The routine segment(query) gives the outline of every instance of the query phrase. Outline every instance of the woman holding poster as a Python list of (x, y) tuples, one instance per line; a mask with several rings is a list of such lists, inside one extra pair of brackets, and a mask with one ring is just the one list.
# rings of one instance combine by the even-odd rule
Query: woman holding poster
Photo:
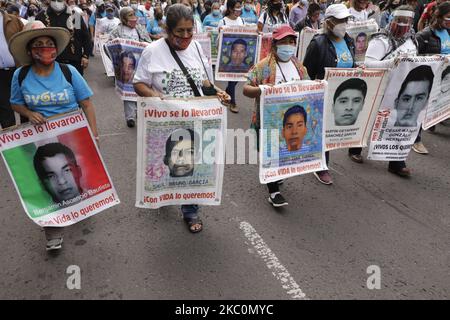
[[(369, 43), (365, 58), (365, 65), (369, 68), (392, 68), (401, 55), (417, 55), (417, 44), (412, 26), (414, 17), (414, 10), (411, 6), (404, 5), (397, 8), (393, 13), (393, 19), (389, 25), (379, 33), (374, 35)], [(396, 174), (402, 177), (409, 177), (411, 173), (409, 168), (406, 167), (405, 161), (390, 161), (388, 168), (389, 172)]]
[[(110, 40), (117, 39), (115, 38), (128, 39), (143, 42), (152, 42), (147, 32), (143, 26), (137, 23), (137, 18), (133, 9), (129, 7), (126, 7), (121, 9), (119, 14), (121, 22), (114, 31), (110, 34)], [(120, 57), (120, 81), (124, 83), (131, 83), (133, 74), (136, 69), (136, 60), (131, 52), (128, 53), (124, 52)], [(136, 101), (123, 100), (125, 119), (128, 127), (131, 128), (135, 127), (136, 111)]]
[[(225, 26), (241, 26), (245, 25), (245, 21), (240, 17), (242, 12), (242, 4), (240, 0), (227, 0), (227, 7), (224, 18), (220, 21), (218, 25), (219, 29)], [(236, 43), (232, 45), (231, 56), (231, 61), (238, 61), (241, 65), (245, 58), (246, 49), (246, 45), (245, 41), (240, 43)], [(236, 81), (229, 81), (226, 89), (226, 93), (230, 95), (231, 99), (229, 105), (229, 109), (234, 113), (238, 113), (239, 109), (236, 104), (235, 95), (235, 89), (238, 82)]]
[[(223, 101), (229, 101), (230, 97), (221, 89), (212, 85), (208, 79), (207, 69), (208, 61), (204, 55), (201, 47), (196, 41), (192, 41), (194, 30), (194, 18), (191, 9), (182, 4), (175, 4), (168, 8), (166, 19), (167, 38), (158, 40), (144, 49), (133, 81), (135, 90), (139, 96), (148, 97), (158, 97), (163, 98), (168, 96), (180, 98), (185, 97), (203, 96), (208, 88), (210, 92), (213, 87), (217, 92), (217, 97)], [(182, 205), (181, 210), (190, 232), (196, 233), (202, 230), (203, 224), (198, 215), (198, 205)]]
[[(325, 20), (323, 25), (324, 33), (315, 35), (308, 47), (304, 60), (304, 64), (311, 79), (324, 79), (325, 71), (325, 67), (351, 68), (355, 68), (355, 47), (353, 39), (346, 33), (347, 22), (350, 16), (349, 11), (345, 5), (341, 4), (333, 4), (328, 7), (325, 12)], [(315, 172), (314, 174), (319, 181), (326, 185), (331, 185), (333, 182), (328, 170)], [(360, 148), (349, 148), (349, 156), (353, 158), (355, 153), (360, 153)], [(326, 155), (326, 162), (329, 163), (329, 153), (327, 150)], [(362, 159), (358, 158), (357, 160), (359, 163)]]
[[(253, 67), (249, 73), (249, 80), (244, 86), (244, 95), (255, 100), (255, 107), (252, 118), (252, 127), (259, 131), (260, 127), (260, 110), (259, 99), (261, 95), (261, 90), (259, 85), (273, 85), (281, 83), (300, 80), (304, 80), (308, 78), (306, 71), (300, 61), (295, 57), (297, 35), (293, 29), (288, 25), (284, 25), (274, 30), (273, 35), (273, 40), (271, 52), (268, 56)], [(268, 201), (275, 207), (287, 206), (289, 204), (281, 194), (279, 188), (280, 181), (272, 182), (267, 184), (269, 195)], [(286, 120), (284, 123), (289, 122), (289, 118), (299, 117), (303, 117), (303, 122), (305, 122), (304, 116), (301, 111), (297, 112), (293, 109), (292, 114), (285, 116)]]
[[(96, 140), (99, 139), (97, 129), (94, 107), (90, 99), (93, 93), (84, 79), (76, 69), (70, 65), (61, 64), (55, 61), (56, 57), (65, 49), (70, 39), (70, 34), (66, 29), (53, 27), (46, 28), (42, 22), (36, 21), (26, 25), (23, 31), (16, 34), (10, 40), (10, 50), (15, 59), (23, 66), (15, 71), (12, 82), (11, 97), (10, 101), (13, 109), (32, 123), (37, 125), (46, 123), (46, 118), (76, 110), (80, 107), (83, 109)], [(55, 202), (72, 199), (78, 195), (80, 189), (78, 181), (80, 173), (76, 170), (61, 169), (71, 165), (67, 162), (74, 162), (71, 151), (61, 146), (58, 151), (52, 150), (50, 154), (43, 154), (42, 160), (46, 159), (42, 170), (36, 170), (45, 172), (49, 175), (49, 170), (55, 173), (51, 176), (58, 177), (58, 171), (64, 170), (64, 179), (67, 183), (62, 190), (60, 184), (49, 183), (47, 188)], [(44, 227), (47, 243), (46, 250), (55, 250), (61, 248), (63, 240), (63, 227)], [(37, 162), (36, 168), (40, 167)], [(56, 170), (50, 168), (61, 168)]]

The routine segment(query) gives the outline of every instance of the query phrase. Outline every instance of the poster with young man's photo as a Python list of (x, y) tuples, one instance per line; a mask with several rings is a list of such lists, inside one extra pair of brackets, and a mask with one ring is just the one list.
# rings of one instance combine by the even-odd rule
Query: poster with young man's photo
[(356, 69), (334, 68), (325, 68), (325, 79), (328, 83), (327, 93), (325, 97), (325, 143), (327, 151), (341, 148), (362, 147), (366, 147), (368, 138), (370, 134), (376, 114), (379, 108), (388, 80), (388, 69)]
[(258, 35), (255, 27), (251, 26), (244, 27), (223, 27), (220, 32), (219, 39), (218, 61), (216, 68), (216, 80), (225, 81), (246, 81), (247, 74), (251, 67), (256, 63), (257, 55)]
[(133, 101), (137, 101), (137, 95), (134, 90), (133, 83), (133, 78), (141, 56), (144, 49), (149, 43), (123, 39), (118, 38), (108, 42), (106, 46), (112, 61), (114, 67), (115, 79), (115, 88), (116, 92), (122, 100)]
[(355, 61), (358, 63), (363, 63), (365, 59), (365, 54), (367, 50), (369, 41), (371, 37), (374, 33), (378, 32), (378, 25), (374, 19), (370, 19), (365, 21), (350, 21), (348, 22), (346, 31), (349, 36), (353, 38), (355, 46)]
[(370, 138), (370, 142), (368, 158), (373, 160), (390, 161), (405, 161), (414, 142), (418, 134), (425, 116), (426, 109), (432, 96), (436, 95), (436, 90), (439, 90), (438, 82), (439, 70), (442, 64), (443, 58), (438, 56), (412, 56), (400, 58), (398, 62), (390, 71), (390, 76), (384, 96), (377, 114), (375, 120)]
[(138, 154), (136, 207), (155, 209), (169, 205), (195, 204), (210, 205), (220, 205), (222, 188), (225, 148), (226, 126), (226, 109), (215, 96), (189, 99), (178, 99), (138, 98), (138, 122), (137, 146)]
[(0, 132), (0, 151), (27, 215), (36, 223), (41, 226), (67, 226), (78, 222), (120, 203), (118, 196), (90, 131), (85, 115), (80, 112), (52, 118), (42, 125), (24, 125), (12, 130)]

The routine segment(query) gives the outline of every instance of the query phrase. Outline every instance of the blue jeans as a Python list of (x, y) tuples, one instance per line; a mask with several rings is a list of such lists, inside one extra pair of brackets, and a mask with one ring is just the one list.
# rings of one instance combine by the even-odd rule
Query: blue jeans
[(181, 210), (183, 214), (183, 218), (195, 218), (198, 216), (198, 212), (199, 206), (197, 205), (182, 205), (181, 208)]
[(230, 95), (232, 104), (236, 104), (235, 97), (235, 88), (238, 82), (234, 81), (229, 81), (226, 89), (226, 93)]

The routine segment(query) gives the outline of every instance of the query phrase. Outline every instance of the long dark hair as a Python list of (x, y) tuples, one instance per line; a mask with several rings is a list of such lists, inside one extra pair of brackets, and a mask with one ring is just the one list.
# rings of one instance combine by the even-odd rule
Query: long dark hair
[[(267, 8), (266, 12), (272, 24), (276, 24), (276, 18), (273, 11), (274, 10), (272, 6), (273, 2), (273, 0), (268, 0), (267, 4)], [(282, 6), (279, 11), (277, 16), (281, 23), (288, 23), (287, 17), (286, 16), (283, 11), (284, 11), (283, 5), (284, 7), (284, 1), (281, 1)]]
[(242, 0), (228, 0), (227, 2), (227, 6), (225, 14), (225, 16), (229, 16), (233, 11), (236, 4), (238, 4), (238, 3), (242, 5)]

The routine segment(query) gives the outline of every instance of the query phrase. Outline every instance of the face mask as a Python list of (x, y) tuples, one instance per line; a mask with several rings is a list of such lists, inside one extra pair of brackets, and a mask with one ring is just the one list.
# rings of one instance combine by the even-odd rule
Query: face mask
[(133, 29), (136, 27), (137, 23), (137, 19), (129, 19), (127, 22), (127, 26)]
[(178, 50), (184, 50), (188, 48), (192, 40), (192, 36), (188, 38), (182, 38), (174, 35), (174, 42)]
[(52, 9), (56, 12), (62, 12), (65, 8), (66, 6), (64, 2), (51, 1), (50, 5)]
[(55, 61), (57, 54), (57, 49), (54, 47), (39, 47), (37, 48), (33, 48), (31, 49), (32, 57), (36, 60), (40, 62), (42, 64), (47, 66), (51, 64)]
[(244, 7), (246, 11), (250, 11), (252, 9), (251, 5), (247, 4), (246, 3)]
[(114, 12), (106, 12), (106, 17), (109, 19), (113, 19), (114, 17)]
[(213, 10), (212, 13), (214, 16), (219, 16), (220, 14), (220, 10)]
[(145, 6), (146, 10), (149, 10), (151, 8), (151, 4), (150, 3), (146, 3)]
[(137, 10), (138, 8), (138, 4), (133, 3), (132, 5), (131, 3), (131, 7), (133, 10)]
[(242, 12), (242, 9), (235, 9), (234, 12), (235, 17), (236, 16), (240, 16)]
[(277, 47), (277, 55), (280, 60), (285, 62), (289, 61), (294, 54), (295, 54), (296, 48), (295, 46), (289, 45), (280, 45), (278, 46)]
[(334, 26), (333, 30), (333, 34), (337, 37), (343, 39), (346, 33), (347, 24), (346, 23), (342, 23)]
[(398, 38), (402, 38), (405, 34), (409, 32), (411, 27), (410, 24), (406, 23), (400, 23), (392, 22), (390, 26), (390, 30), (393, 37)]

